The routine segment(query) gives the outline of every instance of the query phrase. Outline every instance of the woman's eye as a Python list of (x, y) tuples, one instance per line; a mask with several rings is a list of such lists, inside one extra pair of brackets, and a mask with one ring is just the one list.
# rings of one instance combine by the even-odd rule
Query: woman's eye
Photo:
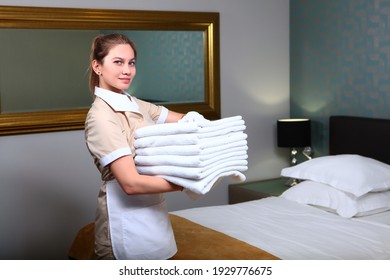
[(122, 61), (118, 60), (114, 61), (114, 64), (118, 64), (118, 65), (122, 64)]

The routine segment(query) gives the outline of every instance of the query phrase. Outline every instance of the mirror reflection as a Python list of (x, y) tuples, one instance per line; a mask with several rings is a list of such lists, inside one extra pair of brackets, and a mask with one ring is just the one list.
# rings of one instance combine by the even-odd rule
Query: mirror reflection
[(129, 91), (132, 95), (152, 102), (161, 104), (199, 102), (204, 101), (204, 93), (205, 89), (203, 31), (134, 31), (112, 30), (79, 30), (25, 29), (0, 29), (0, 39), (2, 43), (0, 47), (0, 87), (1, 113), (28, 112), (61, 109), (83, 108), (90, 105), (91, 99), (88, 88), (88, 69), (90, 45), (94, 37), (100, 33), (106, 34), (118, 32), (125, 34), (135, 42), (138, 51), (137, 68), (137, 74)]
[(10, 6), (0, 6), (0, 135), (6, 135), (83, 129), (86, 114), (92, 100), (88, 87), (89, 52), (92, 40), (99, 33), (122, 32), (135, 41), (138, 50), (137, 75), (130, 89), (130, 94), (142, 99), (165, 105), (169, 109), (179, 112), (197, 111), (210, 119), (220, 118), (219, 23), (219, 14), (210, 12), (144, 11), (128, 10), (61, 8)]

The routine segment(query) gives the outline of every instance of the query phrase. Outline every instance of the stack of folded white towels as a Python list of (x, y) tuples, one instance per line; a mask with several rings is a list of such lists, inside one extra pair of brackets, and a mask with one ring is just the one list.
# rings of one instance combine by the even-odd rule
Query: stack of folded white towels
[(158, 124), (141, 128), (135, 131), (135, 163), (140, 174), (158, 176), (184, 187), (190, 197), (196, 197), (207, 193), (224, 177), (230, 177), (240, 182), (244, 181), (247, 177), (242, 173), (248, 169), (247, 138), (245, 122), (241, 116), (234, 116), (213, 121), (203, 120), (190, 122)]

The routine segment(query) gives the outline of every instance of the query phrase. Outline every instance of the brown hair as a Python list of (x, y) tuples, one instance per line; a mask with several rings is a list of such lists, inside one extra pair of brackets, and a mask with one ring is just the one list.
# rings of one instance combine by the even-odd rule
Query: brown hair
[(122, 44), (127, 44), (131, 46), (134, 52), (135, 58), (137, 57), (137, 53), (135, 45), (128, 37), (122, 34), (116, 33), (112, 33), (114, 34), (109, 34), (105, 35), (101, 34), (95, 37), (92, 44), (90, 55), (90, 62), (89, 73), (90, 71), (89, 78), (89, 87), (92, 94), (93, 94), (95, 86), (99, 86), (99, 76), (93, 71), (92, 66), (92, 61), (95, 60), (102, 64), (105, 58), (109, 52), (111, 48), (117, 45)]

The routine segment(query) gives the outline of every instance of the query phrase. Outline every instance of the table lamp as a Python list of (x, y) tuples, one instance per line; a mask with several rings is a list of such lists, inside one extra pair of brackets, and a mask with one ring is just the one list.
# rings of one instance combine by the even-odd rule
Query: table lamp
[(285, 147), (291, 149), (290, 158), (291, 156), (291, 165), (297, 164), (297, 148), (303, 148), (303, 154), (306, 158), (311, 159), (312, 150), (311, 149), (311, 123), (309, 119), (303, 119), (293, 118), (291, 119), (279, 119), (277, 122), (277, 143), (278, 147)]

